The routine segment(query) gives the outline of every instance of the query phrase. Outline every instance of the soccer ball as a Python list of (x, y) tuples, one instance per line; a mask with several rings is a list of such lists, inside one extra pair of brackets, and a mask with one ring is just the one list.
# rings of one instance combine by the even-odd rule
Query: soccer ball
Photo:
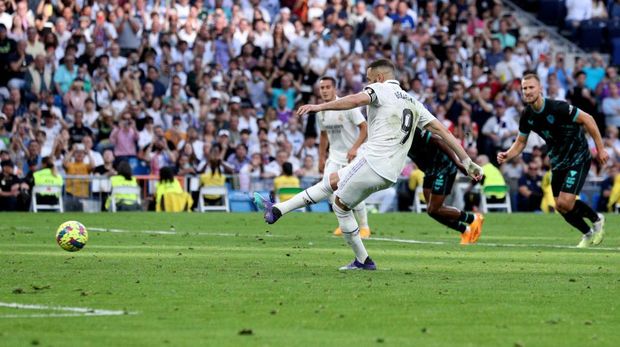
[(59, 246), (65, 250), (71, 252), (78, 251), (82, 249), (86, 244), (88, 240), (88, 234), (86, 228), (80, 223), (76, 221), (67, 221), (59, 226), (56, 233), (56, 240)]

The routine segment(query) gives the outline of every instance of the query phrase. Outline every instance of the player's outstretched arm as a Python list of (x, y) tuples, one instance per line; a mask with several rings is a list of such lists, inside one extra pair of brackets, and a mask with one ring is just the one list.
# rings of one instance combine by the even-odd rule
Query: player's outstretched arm
[(579, 109), (579, 114), (576, 120), (577, 123), (583, 125), (586, 130), (590, 135), (593, 139), (595, 143), (597, 151), (596, 158), (600, 164), (604, 165), (609, 158), (609, 156), (604, 146), (601, 135), (595, 121), (592, 116), (585, 112)]
[(516, 140), (513, 144), (508, 151), (502, 152), (497, 153), (497, 160), (499, 164), (501, 164), (510, 160), (518, 155), (522, 152), (525, 147), (527, 143), (527, 136), (519, 135)]
[(325, 103), (314, 105), (309, 104), (301, 106), (296, 113), (299, 117), (300, 116), (307, 113), (313, 112), (317, 112), (329, 110), (347, 110), (358, 107), (363, 106), (369, 105), (371, 101), (370, 96), (365, 92), (361, 92), (356, 94), (351, 95)]
[(481, 179), (483, 175), (481, 167), (472, 161), (472, 160), (461, 146), (458, 141), (437, 119), (434, 119), (427, 124), (426, 124), (425, 128), (434, 134), (440, 136), (454, 153), (457, 155), (463, 165), (466, 169), (468, 175), (472, 178), (477, 181)]

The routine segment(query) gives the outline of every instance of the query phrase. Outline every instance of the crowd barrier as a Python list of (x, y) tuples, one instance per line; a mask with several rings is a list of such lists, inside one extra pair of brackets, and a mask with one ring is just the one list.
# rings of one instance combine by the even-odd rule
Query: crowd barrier
[[(99, 212), (104, 210), (105, 202), (112, 189), (109, 177), (97, 175), (64, 175), (65, 183), (62, 190), (65, 211)], [(251, 204), (251, 193), (256, 191), (266, 195), (273, 191), (273, 178), (265, 179), (240, 175), (227, 175), (225, 185), (233, 212), (248, 212), (254, 210)], [(446, 199), (446, 203), (460, 209), (465, 207), (464, 198), (467, 191), (480, 192), (479, 185), (472, 188), (470, 180), (466, 177), (458, 175), (451, 195)], [(155, 194), (159, 177), (154, 175), (136, 175), (135, 177), (141, 189), (141, 198), (145, 209)], [(596, 205), (600, 192), (601, 179), (589, 178), (586, 182), (581, 193), (581, 199), (592, 205)], [(187, 191), (197, 197), (201, 187), (200, 176), (179, 176), (175, 177)], [(508, 180), (507, 184), (513, 209), (516, 205), (516, 197), (518, 189), (516, 180)], [(300, 188), (307, 188), (319, 181), (322, 177), (316, 176), (314, 177), (304, 177), (300, 179)], [(402, 176), (394, 187), (395, 190), (402, 189), (407, 186), (408, 178)], [(313, 209), (309, 211), (329, 211), (329, 208), (322, 207)], [(389, 210), (395, 210), (396, 204), (396, 194), (394, 194), (393, 208)], [(379, 201), (371, 198), (367, 201), (378, 205)], [(410, 209), (417, 210), (413, 204)]]

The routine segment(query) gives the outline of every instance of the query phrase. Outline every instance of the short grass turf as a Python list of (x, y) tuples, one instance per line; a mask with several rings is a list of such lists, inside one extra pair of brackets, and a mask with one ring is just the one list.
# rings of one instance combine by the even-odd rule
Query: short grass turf
[[(618, 215), (607, 215), (607, 237), (600, 248), (582, 250), (567, 248), (578, 243), (579, 237), (558, 215), (488, 214), (479, 245), (459, 247), (457, 235), (424, 215), (406, 214), (369, 215), (374, 237), (385, 239), (412, 240), (438, 243), (408, 243), (374, 239), (365, 243), (380, 270), (373, 272), (338, 272), (337, 267), (353, 260), (352, 253), (343, 240), (330, 235), (337, 222), (332, 214), (290, 214), (273, 226), (264, 225), (260, 214), (0, 214), (0, 302), (128, 311), (124, 316), (32, 317), (59, 312), (0, 307), (0, 345), (8, 346), (383, 346), (620, 346), (620, 244)], [(75, 219), (89, 227), (89, 242), (83, 251), (68, 254), (57, 246), (54, 239), (55, 229), (62, 221)], [(126, 232), (100, 231), (117, 228)]]

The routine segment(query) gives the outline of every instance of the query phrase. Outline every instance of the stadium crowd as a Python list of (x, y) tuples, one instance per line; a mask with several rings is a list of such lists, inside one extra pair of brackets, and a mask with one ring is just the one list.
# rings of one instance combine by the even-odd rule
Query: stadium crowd
[[(592, 178), (602, 181), (599, 209), (604, 210), (620, 199), (620, 139), (620, 80), (616, 66), (608, 66), (601, 56), (579, 57), (569, 64), (564, 53), (554, 52), (544, 29), (526, 38), (517, 19), (497, 0), (410, 1), (284, 0), (134, 0), (0, 0), (0, 157), (2, 161), (2, 210), (16, 208), (14, 199), (33, 187), (33, 172), (52, 166), (62, 174), (116, 176), (119, 162), (128, 162), (136, 174), (159, 175), (161, 169), (172, 169), (177, 176), (199, 175), (204, 184), (219, 182), (222, 175), (236, 175), (240, 191), (256, 189), (251, 183), (261, 179), (270, 181), (281, 175), (303, 177), (318, 177), (318, 129), (314, 113), (297, 119), (292, 112), (302, 103), (318, 103), (317, 80), (324, 75), (336, 77), (340, 96), (361, 91), (365, 83), (366, 65), (384, 56), (395, 62), (401, 86), (420, 101), (455, 134), (469, 154), (482, 165), (493, 165), (497, 151), (507, 149), (518, 134), (518, 119), (523, 106), (520, 96), (520, 79), (526, 71), (534, 71), (540, 76), (546, 97), (565, 100), (595, 116), (611, 158), (606, 168), (593, 163)], [(545, 210), (549, 165), (543, 141), (532, 133), (523, 156), (499, 168), (502, 178), (511, 184), (521, 210)], [(400, 211), (409, 208), (417, 170), (411, 163), (402, 174), (413, 182), (397, 185)], [(66, 192), (79, 197), (89, 194), (74, 187)], [(608, 16), (620, 16), (615, 6)]]

